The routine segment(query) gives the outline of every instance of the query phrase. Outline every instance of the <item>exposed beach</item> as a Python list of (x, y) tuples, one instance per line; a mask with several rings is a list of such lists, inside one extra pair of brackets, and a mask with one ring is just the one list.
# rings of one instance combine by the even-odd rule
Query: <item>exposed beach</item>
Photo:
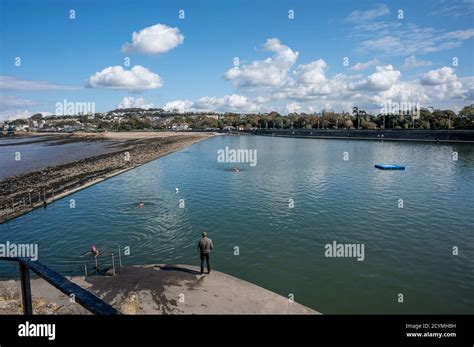
[[(137, 132), (115, 133), (106, 132), (102, 133), (45, 134), (32, 138), (32, 142), (45, 141), (52, 141), (55, 146), (71, 143), (86, 143), (91, 141), (102, 142), (107, 145), (99, 148), (96, 153), (78, 160), (67, 160), (67, 156), (60, 164), (37, 169), (29, 172), (7, 178), (0, 182), (0, 223), (1, 223), (34, 209), (50, 203), (67, 195), (170, 153), (181, 149), (212, 136), (211, 133), (143, 132)], [(27, 137), (22, 137), (21, 143), (29, 142)]]

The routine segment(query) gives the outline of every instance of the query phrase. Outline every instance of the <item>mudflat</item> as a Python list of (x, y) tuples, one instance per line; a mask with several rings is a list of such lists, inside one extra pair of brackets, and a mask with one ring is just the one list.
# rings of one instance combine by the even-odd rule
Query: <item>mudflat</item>
[(82, 159), (48, 167), (8, 178), (0, 182), (0, 223), (47, 204), (62, 197), (153, 160), (165, 155), (183, 148), (210, 137), (212, 133), (145, 132), (137, 132), (115, 133), (103, 132), (105, 133), (75, 133), (67, 136), (59, 135), (56, 145), (73, 142), (90, 141), (110, 141), (114, 143), (114, 151), (110, 153), (103, 153)]

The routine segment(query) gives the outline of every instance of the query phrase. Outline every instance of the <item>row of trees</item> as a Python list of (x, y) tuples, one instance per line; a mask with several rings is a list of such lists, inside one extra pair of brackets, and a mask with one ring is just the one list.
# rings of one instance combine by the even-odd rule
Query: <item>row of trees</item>
[[(324, 112), (319, 115), (300, 113), (294, 113), (284, 116), (276, 112), (272, 112), (268, 114), (250, 114), (244, 115), (230, 112), (220, 116), (216, 114), (191, 114), (157, 115), (155, 110), (149, 113), (141, 110), (135, 112), (131, 111), (120, 117), (120, 121), (114, 120), (112, 116), (89, 118), (85, 116), (50, 116), (44, 117), (40, 114), (32, 115), (31, 120), (43, 120), (55, 126), (93, 125), (99, 129), (119, 131), (146, 129), (168, 129), (172, 124), (181, 125), (185, 123), (191, 128), (196, 129), (224, 128), (228, 126), (246, 129), (258, 128), (275, 129), (405, 129), (413, 128), (421, 129), (474, 129), (474, 104), (470, 104), (457, 113), (450, 110), (430, 110), (422, 107), (415, 115), (409, 114), (373, 115), (356, 107), (349, 113)], [(8, 123), (14, 125), (29, 124), (27, 119), (18, 119)]]
[(352, 114), (344, 113), (325, 112), (321, 115), (302, 114), (292, 113), (284, 117), (275, 111), (265, 115), (251, 114), (244, 117), (238, 114), (228, 114), (218, 120), (210, 117), (188, 115), (174, 117), (173, 122), (178, 123), (188, 123), (193, 129), (204, 128), (223, 128), (227, 126), (240, 127), (246, 129), (257, 128), (280, 129), (287, 129), (291, 128), (300, 129), (402, 129), (414, 128), (419, 129), (474, 129), (474, 104), (465, 107), (457, 114), (450, 110), (431, 110), (423, 108), (415, 116), (411, 114), (373, 115), (354, 107)]

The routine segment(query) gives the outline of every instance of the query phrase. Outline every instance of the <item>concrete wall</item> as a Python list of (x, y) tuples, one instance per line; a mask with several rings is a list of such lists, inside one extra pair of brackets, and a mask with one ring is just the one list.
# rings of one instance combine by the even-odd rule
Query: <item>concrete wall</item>
[(434, 140), (449, 141), (470, 141), (474, 142), (474, 130), (432, 130), (410, 129), (396, 129), (374, 130), (329, 130), (307, 129), (260, 129), (251, 133), (259, 135), (301, 137), (319, 137), (338, 138), (336, 137), (346, 138), (379, 139), (382, 134), (384, 139), (417, 140), (436, 141)]

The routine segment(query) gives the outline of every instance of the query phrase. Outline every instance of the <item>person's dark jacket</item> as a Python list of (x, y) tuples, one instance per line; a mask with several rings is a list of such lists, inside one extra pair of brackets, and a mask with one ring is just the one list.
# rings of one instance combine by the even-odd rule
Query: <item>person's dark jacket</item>
[(207, 254), (211, 252), (212, 249), (213, 251), (213, 244), (212, 240), (206, 237), (202, 237), (199, 242), (198, 245), (198, 250), (203, 254)]

